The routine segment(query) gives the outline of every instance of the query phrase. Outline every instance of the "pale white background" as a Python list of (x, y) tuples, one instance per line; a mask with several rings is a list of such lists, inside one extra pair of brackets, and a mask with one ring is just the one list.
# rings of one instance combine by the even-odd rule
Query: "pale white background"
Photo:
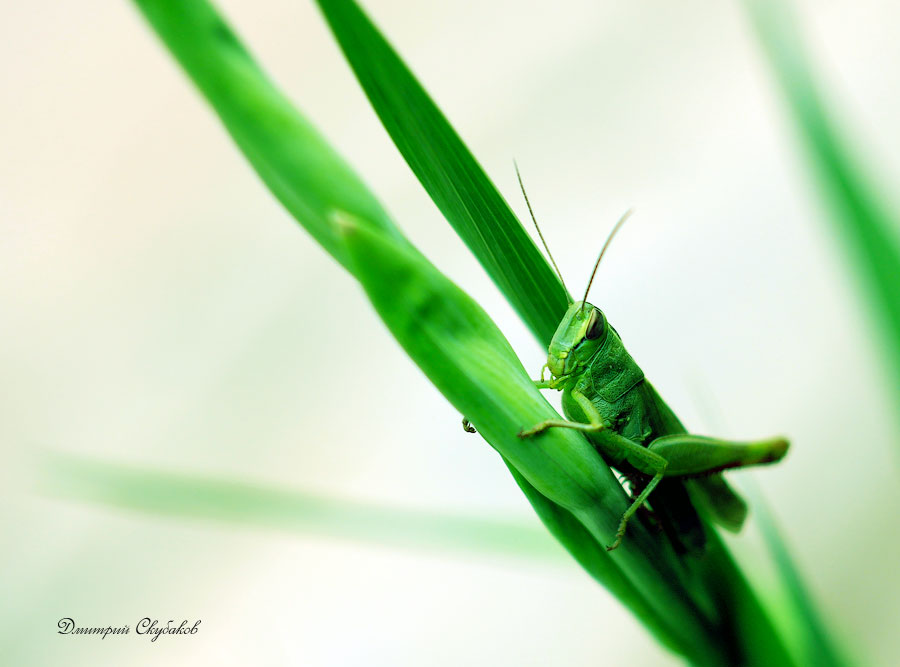
[[(194, 90), (127, 1), (3, 3), (1, 24), (0, 323), (3, 554), (1, 639), (8, 664), (422, 665), (675, 664), (613, 598), (561, 555), (557, 562), (429, 549), (402, 549), (351, 540), (139, 514), (47, 495), (36, 451), (51, 450), (156, 469), (210, 475), (380, 504), (537, 521), (498, 458), (480, 438), (463, 435), (455, 413), (393, 342), (352, 280), (298, 227), (263, 188)], [(875, 339), (857, 290), (747, 24), (736, 3), (433, 1), (388, 0), (366, 5), (521, 215), (511, 160), (518, 158), (536, 211), (572, 291), (579, 292), (611, 223), (630, 205), (637, 213), (613, 246), (592, 293), (657, 387), (692, 429), (737, 437), (789, 434), (794, 446), (786, 462), (755, 475), (779, 517), (800, 568), (834, 630), (866, 664), (893, 664), (900, 602), (897, 463), (898, 426)], [(544, 355), (417, 184), (379, 125), (311, 2), (227, 0), (222, 7), (269, 73), (355, 167), (422, 251), (484, 305), (536, 373)], [(887, 2), (808, 2), (802, 15), (822, 71), (875, 171), (888, 186), (899, 172), (898, 10)], [(55, 621), (70, 615), (81, 625), (132, 624), (144, 616), (202, 618), (201, 633), (189, 638), (58, 637)], [(767, 575), (751, 531), (733, 546), (750, 569)]]

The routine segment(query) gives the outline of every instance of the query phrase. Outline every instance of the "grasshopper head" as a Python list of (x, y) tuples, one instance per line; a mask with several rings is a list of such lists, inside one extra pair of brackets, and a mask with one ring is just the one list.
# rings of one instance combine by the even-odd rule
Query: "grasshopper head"
[(605, 340), (608, 329), (606, 319), (601, 310), (586, 302), (575, 302), (570, 305), (551, 341), (548, 357), (548, 367), (554, 378), (560, 379), (575, 373), (586, 366)]

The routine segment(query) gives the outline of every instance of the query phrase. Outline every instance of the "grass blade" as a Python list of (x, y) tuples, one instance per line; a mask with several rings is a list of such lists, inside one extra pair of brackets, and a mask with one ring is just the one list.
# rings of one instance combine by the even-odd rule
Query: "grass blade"
[(156, 0), (134, 0), (141, 11), (216, 112), (230, 135), (268, 187), (286, 208), (329, 253), (346, 266), (345, 252), (330, 222), (330, 212), (339, 207), (399, 238), (403, 238), (379, 203), (353, 171), (312, 126), (268, 79), (226, 23), (210, 4), (204, 1)]
[(900, 218), (885, 203), (849, 148), (850, 144), (829, 111), (828, 104), (820, 91), (803, 44), (801, 32), (788, 4), (771, 0), (743, 0), (749, 17), (802, 140), (821, 193), (830, 210), (838, 235), (844, 240), (882, 336), (885, 354), (894, 373), (894, 386), (900, 399), (900, 263)]
[(753, 477), (748, 475), (743, 480), (742, 488), (748, 493), (754, 509), (755, 519), (772, 558), (781, 583), (795, 610), (797, 618), (805, 636), (801, 646), (805, 652), (804, 663), (826, 667), (842, 667), (849, 664), (842, 655), (828, 631), (804, 582), (788, 550), (787, 545), (774, 516)]
[(545, 531), (524, 522), (373, 505), (238, 481), (99, 461), (47, 451), (38, 463), (42, 487), (48, 495), (165, 516), (266, 527), (304, 534), (316, 534), (400, 546), (472, 553), (492, 553), (551, 562), (563, 562), (564, 554)]
[(567, 295), (559, 280), (507, 204), (458, 135), (410, 71), (357, 5), (349, 0), (317, 0), (321, 9), (355, 74), (387, 131), (412, 170), (432, 199), (544, 347), (548, 344), (567, 305)]
[[(740, 488), (750, 499), (752, 508), (751, 519), (758, 526), (766, 548), (774, 564), (781, 596), (789, 602), (791, 621), (798, 631), (789, 633), (792, 646), (796, 653), (802, 653), (803, 664), (821, 665), (825, 667), (839, 667), (848, 664), (824, 623), (793, 559), (783, 536), (779, 530), (773, 513), (753, 475), (745, 475), (740, 480)], [(695, 392), (700, 407), (713, 431), (726, 432), (721, 408), (709, 386), (704, 383), (696, 383)]]

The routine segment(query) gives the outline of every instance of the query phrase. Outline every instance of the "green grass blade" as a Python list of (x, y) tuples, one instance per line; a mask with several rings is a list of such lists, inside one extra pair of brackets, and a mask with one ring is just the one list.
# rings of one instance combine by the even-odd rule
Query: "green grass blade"
[(229, 27), (210, 4), (202, 0), (134, 0), (141, 11), (216, 112), (227, 130), (264, 182), (285, 207), (331, 255), (346, 266), (346, 258), (329, 220), (330, 212), (337, 208), (350, 212), (400, 238), (400, 234), (376, 199), (352, 170), (311, 125), (267, 78)]
[(805, 636), (801, 644), (805, 653), (804, 660), (805, 664), (820, 665), (824, 667), (842, 667), (849, 664), (836, 645), (826, 627), (791, 556), (784, 538), (773, 514), (761, 491), (752, 476), (746, 476), (743, 480), (742, 488), (746, 491), (752, 502), (755, 519), (772, 558), (781, 583), (795, 610), (795, 615)]
[(880, 197), (874, 184), (848, 147), (851, 145), (834, 118), (816, 82), (812, 67), (803, 45), (802, 35), (788, 4), (774, 0), (743, 0), (751, 21), (788, 106), (795, 126), (803, 141), (811, 166), (840, 238), (844, 241), (868, 299), (874, 318), (883, 334), (884, 351), (894, 374), (894, 385), (900, 398), (900, 266), (900, 218)]
[[(240, 481), (91, 459), (51, 451), (43, 453), (38, 463), (40, 490), (48, 496), (163, 516), (278, 529), (305, 535), (312, 534), (413, 548), (449, 550), (480, 554), (498, 554), (550, 562), (563, 562), (562, 552), (545, 531), (517, 521), (372, 505)], [(509, 470), (525, 494), (535, 505), (550, 530), (589, 572), (595, 567), (601, 548), (571, 514), (545, 498), (507, 461)], [(603, 573), (590, 572), (602, 580)]]
[(505, 463), (520, 489), (528, 499), (546, 527), (582, 566), (593, 577), (600, 583), (606, 585), (609, 575), (608, 571), (610, 560), (609, 556), (601, 545), (570, 511), (551, 501), (539, 492), (508, 460), (504, 458)]
[(304, 534), (314, 534), (407, 547), (509, 556), (561, 563), (565, 556), (547, 532), (525, 522), (373, 505), (238, 481), (120, 464), (46, 451), (38, 462), (41, 488), (47, 495), (159, 515), (271, 528)]
[(382, 36), (355, 3), (349, 0), (317, 0), (346, 57), (376, 112), (399, 150), (429, 195), (511, 304), (544, 346), (548, 344), (567, 306), (567, 296), (559, 280), (507, 204), (468, 149), (420, 84)]
[[(814, 602), (807, 589), (800, 572), (794, 562), (785, 540), (778, 528), (774, 515), (753, 475), (743, 475), (739, 481), (739, 487), (749, 498), (752, 509), (750, 515), (752, 522), (758, 526), (766, 548), (774, 563), (779, 589), (779, 598), (788, 601), (790, 621), (797, 631), (789, 633), (791, 644), (797, 654), (802, 652), (802, 664), (812, 664), (827, 667), (839, 667), (849, 664), (832, 637), (817, 610)], [(708, 384), (699, 383), (694, 387), (699, 404), (712, 431), (726, 432), (721, 408)]]

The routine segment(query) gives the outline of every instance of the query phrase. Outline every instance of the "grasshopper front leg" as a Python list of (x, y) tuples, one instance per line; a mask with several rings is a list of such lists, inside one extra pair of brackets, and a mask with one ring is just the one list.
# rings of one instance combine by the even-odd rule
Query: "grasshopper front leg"
[[(595, 407), (586, 396), (577, 390), (573, 390), (571, 394), (573, 398), (579, 404), (590, 423), (586, 423), (560, 419), (547, 419), (526, 430), (522, 430), (518, 434), (519, 438), (531, 437), (553, 427), (569, 428), (586, 432), (596, 432), (608, 427)], [(550, 384), (543, 381), (535, 381), (535, 385), (539, 388), (548, 388)]]

